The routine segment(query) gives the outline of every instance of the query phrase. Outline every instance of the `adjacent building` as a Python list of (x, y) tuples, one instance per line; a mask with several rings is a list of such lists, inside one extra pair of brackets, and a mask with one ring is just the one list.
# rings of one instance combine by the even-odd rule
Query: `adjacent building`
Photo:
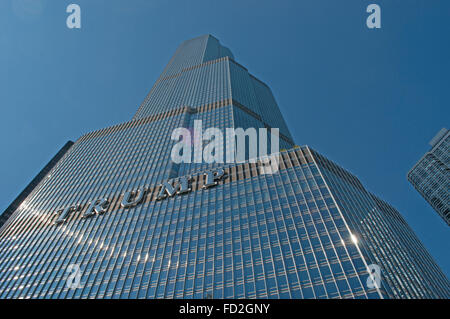
[(450, 137), (450, 131), (443, 127), (430, 142), (431, 148), (414, 166), (408, 173), (407, 178), (415, 188), (450, 227)]
[[(79, 138), (8, 219), (8, 225), (0, 230), (0, 298), (448, 298), (450, 293), (449, 281), (396, 209), (366, 190), (355, 176), (309, 147), (296, 147), (269, 87), (236, 61), (232, 53), (210, 34), (182, 42), (131, 121), (91, 132)], [(175, 163), (171, 160), (172, 132), (179, 127), (192, 128), (197, 120), (202, 120), (203, 128), (279, 128), (280, 148), (287, 149), (278, 153), (279, 170), (271, 174), (263, 173), (261, 161), (238, 163)]]

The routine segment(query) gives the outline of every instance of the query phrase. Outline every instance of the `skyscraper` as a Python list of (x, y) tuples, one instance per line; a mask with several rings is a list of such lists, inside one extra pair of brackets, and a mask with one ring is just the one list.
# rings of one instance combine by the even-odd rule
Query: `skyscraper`
[[(216, 38), (206, 35), (182, 43), (141, 105), (131, 121), (89, 133), (79, 139), (11, 216), (6, 227), (0, 231), (0, 298), (335, 298), (444, 298), (450, 296), (450, 283), (398, 212), (388, 204), (367, 191), (356, 177), (308, 147), (296, 147), (268, 86), (250, 74)], [(204, 128), (279, 128), (280, 146), (287, 149), (279, 153), (279, 170), (271, 174), (262, 173), (262, 161), (231, 164), (188, 162), (176, 163), (171, 160), (172, 133), (177, 127), (193, 128), (200, 119)]]
[(450, 226), (450, 196), (449, 192), (450, 188), (450, 131), (443, 127), (430, 142), (431, 148), (414, 166), (408, 173), (408, 179), (414, 187), (426, 200), (442, 218)]
[(68, 141), (57, 153), (44, 167), (33, 179), (5, 210), (0, 216), (0, 229), (9, 218), (14, 211), (16, 211), (21, 204), (31, 193), (35, 188), (49, 172), (54, 166), (70, 148), (73, 144), (73, 141)]

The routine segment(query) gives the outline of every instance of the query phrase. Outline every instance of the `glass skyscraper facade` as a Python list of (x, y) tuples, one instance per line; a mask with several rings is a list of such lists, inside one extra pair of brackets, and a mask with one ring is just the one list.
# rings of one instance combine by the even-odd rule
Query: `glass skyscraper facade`
[(450, 227), (450, 131), (443, 127), (434, 138), (430, 142), (431, 148), (415, 165), (408, 173), (408, 179), (414, 187), (426, 200)]
[(12, 213), (17, 210), (19, 206), (30, 194), (35, 188), (50, 171), (62, 157), (70, 148), (73, 144), (73, 141), (68, 141), (57, 153), (44, 167), (33, 179), (24, 189), (13, 201), (5, 210), (0, 216), (0, 229), (4, 224), (8, 220)]
[[(368, 192), (356, 177), (310, 148), (295, 145), (269, 87), (249, 73), (247, 69), (236, 62), (231, 52), (209, 34), (185, 42), (181, 44), (131, 121), (89, 133), (79, 138), (13, 213), (0, 232), (0, 298), (449, 298), (450, 292), (449, 281), (395, 208)], [(260, 161), (231, 164), (209, 163), (174, 163), (171, 159), (172, 133), (177, 127), (192, 128), (195, 120), (202, 120), (204, 128), (279, 128), (280, 143), (279, 170), (272, 174), (262, 174)], [(189, 175), (189, 189), (179, 186), (177, 195), (160, 197), (166, 182), (178, 183)], [(80, 268), (80, 285), (75, 288), (67, 286), (70, 264)], [(368, 278), (374, 264), (380, 268), (379, 283), (375, 277)], [(205, 172), (214, 171), (217, 185), (211, 185)]]

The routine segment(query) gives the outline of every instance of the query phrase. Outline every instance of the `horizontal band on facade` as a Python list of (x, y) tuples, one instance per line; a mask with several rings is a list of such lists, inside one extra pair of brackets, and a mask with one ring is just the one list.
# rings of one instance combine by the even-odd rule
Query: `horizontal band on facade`
[[(184, 68), (178, 73), (163, 77), (157, 80), (155, 84), (168, 79), (172, 79), (177, 77), (181, 75), (185, 72), (200, 68), (225, 61), (230, 61), (238, 66), (248, 72), (248, 69), (243, 66), (230, 57), (229, 56), (225, 56), (217, 59), (208, 61), (197, 65)], [(250, 76), (259, 82), (267, 86), (267, 84), (266, 84), (249, 73)]]
[[(147, 102), (153, 92), (153, 89), (161, 82), (165, 80), (176, 78), (180, 76), (185, 72), (200, 68), (207, 66), (225, 61), (229, 61), (233, 63), (244, 70), (248, 72), (248, 69), (243, 66), (237, 62), (232, 58), (227, 56), (216, 59), (208, 61), (200, 64), (182, 69), (179, 73), (173, 74), (165, 77), (159, 78), (157, 80), (152, 87), (150, 91), (146, 96), (144, 100), (139, 107), (137, 111), (133, 117), (133, 120), (135, 120), (137, 115), (139, 114), (141, 110)], [(266, 87), (270, 89), (268, 85), (253, 75), (248, 73), (249, 76), (260, 83)]]
[(224, 61), (228, 59), (228, 57), (223, 57), (218, 59), (213, 60), (194, 66), (187, 68), (182, 69), (182, 71), (178, 73), (168, 76), (160, 78), (157, 79), (157, 80), (152, 87), (150, 91), (146, 96), (143, 102), (142, 102), (133, 118), (133, 121), (139, 113), (142, 108), (147, 102), (152, 93), (154, 88), (161, 82), (168, 79), (178, 78), (181, 74), (187, 71), (203, 67), (209, 65)]
[(178, 73), (171, 75), (158, 79), (156, 83), (155, 84), (165, 80), (175, 78), (179, 76), (183, 73), (189, 71), (200, 68), (210, 65), (218, 63), (223, 61), (230, 60), (234, 62), (232, 59), (227, 56), (226, 57), (218, 58), (219, 59), (212, 60), (193, 66), (185, 68), (184, 68)]
[[(266, 128), (271, 129), (271, 126), (264, 122), (261, 117), (250, 109), (234, 99), (224, 99), (219, 101), (202, 105), (197, 107), (184, 106), (160, 113), (136, 120), (134, 120), (89, 133), (82, 136), (77, 142), (85, 141), (94, 138), (102, 136), (123, 130), (135, 127), (157, 121), (163, 120), (175, 116), (187, 113), (191, 114), (207, 112), (227, 106), (236, 106), (262, 123)], [(279, 137), (294, 146), (294, 141), (279, 131)]]
[[(217, 186), (239, 181), (253, 178), (262, 175), (262, 169), (264, 165), (260, 160), (254, 163), (247, 162), (223, 167), (225, 174), (223, 179), (217, 182)], [(278, 154), (278, 160), (279, 170), (285, 170), (291, 168), (314, 163), (310, 149), (307, 147), (299, 147)], [(147, 189), (143, 198), (139, 205), (158, 201), (158, 195), (161, 189), (161, 185), (154, 185), (152, 186), (142, 186)], [(205, 178), (204, 174), (191, 175), (189, 189), (190, 187), (190, 193), (202, 190), (204, 190)], [(109, 203), (108, 208), (108, 212), (114, 212), (120, 210), (127, 210), (127, 208), (122, 208), (121, 203), (125, 193), (121, 193), (107, 198)], [(91, 202), (77, 203), (79, 207), (77, 211), (85, 211), (89, 206)], [(81, 218), (80, 214), (73, 214), (65, 221), (69, 223)], [(178, 181), (181, 176), (173, 179)], [(67, 203), (68, 206), (75, 203)], [(137, 191), (135, 190), (128, 191)]]

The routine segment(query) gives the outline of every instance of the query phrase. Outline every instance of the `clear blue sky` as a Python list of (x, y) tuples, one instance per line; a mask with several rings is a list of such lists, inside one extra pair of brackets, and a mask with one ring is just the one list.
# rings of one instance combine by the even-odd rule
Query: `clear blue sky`
[[(224, 1), (125, 0), (121, 1), (81, 0), (1, 0), (0, 5), (0, 150), (0, 211), (4, 210), (17, 195), (67, 140), (75, 140), (84, 133), (129, 120), (182, 40), (208, 33), (212, 34), (232, 50), (237, 60), (271, 87), (298, 145), (307, 144), (357, 175), (368, 189), (398, 208), (445, 272), (450, 278), (450, 230), (406, 180), (406, 173), (428, 148), (428, 141), (444, 126), (449, 128), (450, 60), (450, 1), (311, 0), (275, 1), (252, 0)], [(378, 3), (382, 10), (382, 29), (367, 30), (365, 9), (369, 3)], [(82, 11), (82, 30), (71, 30), (66, 27), (66, 6), (71, 3), (80, 4)]]

